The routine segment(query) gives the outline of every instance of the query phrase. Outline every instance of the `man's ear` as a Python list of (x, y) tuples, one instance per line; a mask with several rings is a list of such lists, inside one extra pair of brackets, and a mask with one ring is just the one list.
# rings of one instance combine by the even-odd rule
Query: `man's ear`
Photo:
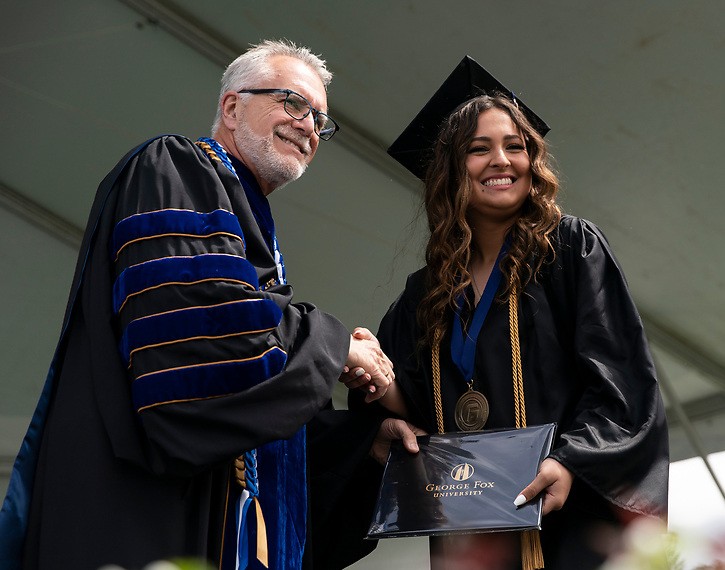
[(237, 106), (239, 99), (236, 92), (232, 91), (228, 91), (223, 96), (221, 100), (220, 105), (222, 116), (222, 120), (227, 129), (231, 131), (235, 130), (237, 123), (237, 115), (238, 111)]

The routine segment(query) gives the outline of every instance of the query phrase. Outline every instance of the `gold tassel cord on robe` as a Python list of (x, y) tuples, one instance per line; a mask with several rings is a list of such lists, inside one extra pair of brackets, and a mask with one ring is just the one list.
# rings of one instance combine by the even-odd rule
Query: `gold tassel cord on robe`
[[(523, 380), (518, 321), (518, 295), (516, 286), (513, 282), (509, 298), (509, 327), (512, 352), (512, 366), (513, 370), (516, 426), (518, 428), (526, 427), (525, 397), (523, 385)], [(521, 553), (523, 570), (540, 570), (544, 568), (544, 562), (539, 529), (533, 529), (521, 532)]]
[(256, 508), (257, 530), (257, 558), (265, 568), (269, 568), (268, 557), (268, 547), (265, 521), (263, 516), (262, 509), (257, 497), (253, 497), (253, 502)]
[[(509, 324), (510, 340), (512, 351), (512, 361), (514, 401), (516, 428), (526, 427), (525, 397), (524, 393), (522, 367), (520, 352), (520, 346), (518, 316), (518, 294), (516, 286), (512, 283), (509, 299)], [(544, 570), (544, 562), (539, 529), (534, 529), (521, 532), (521, 548), (522, 570)], [(444, 433), (444, 427), (442, 405), (440, 363), (440, 333), (436, 331), (433, 344), (431, 348), (433, 389), (436, 420), (439, 433)]]
[(433, 384), (436, 419), (437, 422), (438, 434), (444, 434), (444, 428), (442, 406), (442, 400), (440, 380), (440, 361), (439, 357), (440, 347), (440, 331), (436, 330), (434, 334), (434, 342), (432, 348), (432, 362)]

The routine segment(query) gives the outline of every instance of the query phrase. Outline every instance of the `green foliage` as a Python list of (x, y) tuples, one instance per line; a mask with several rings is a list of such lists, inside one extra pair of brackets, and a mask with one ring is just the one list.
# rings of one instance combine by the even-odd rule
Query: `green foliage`
[(214, 570), (214, 568), (210, 565), (204, 561), (191, 559), (175, 559), (172, 561), (178, 568), (178, 570)]

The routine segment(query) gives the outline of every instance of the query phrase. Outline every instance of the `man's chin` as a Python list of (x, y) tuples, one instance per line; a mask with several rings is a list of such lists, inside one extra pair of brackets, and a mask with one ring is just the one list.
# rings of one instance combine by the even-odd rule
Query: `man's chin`
[(279, 189), (300, 178), (307, 168), (307, 164), (301, 164), (297, 163), (293, 168), (291, 164), (289, 168), (280, 169), (275, 172), (274, 181), (273, 185), (275, 189)]

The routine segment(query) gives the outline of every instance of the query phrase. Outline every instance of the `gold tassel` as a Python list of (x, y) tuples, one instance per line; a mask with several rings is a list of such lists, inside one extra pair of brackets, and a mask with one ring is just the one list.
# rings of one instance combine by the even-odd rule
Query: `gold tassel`
[(257, 558), (262, 565), (266, 568), (269, 568), (268, 553), (268, 546), (265, 521), (262, 512), (261, 504), (259, 502), (256, 496), (252, 499), (256, 508), (257, 526)]
[(521, 548), (522, 566), (523, 570), (540, 570), (544, 568), (544, 563), (539, 530), (535, 529), (521, 532)]

